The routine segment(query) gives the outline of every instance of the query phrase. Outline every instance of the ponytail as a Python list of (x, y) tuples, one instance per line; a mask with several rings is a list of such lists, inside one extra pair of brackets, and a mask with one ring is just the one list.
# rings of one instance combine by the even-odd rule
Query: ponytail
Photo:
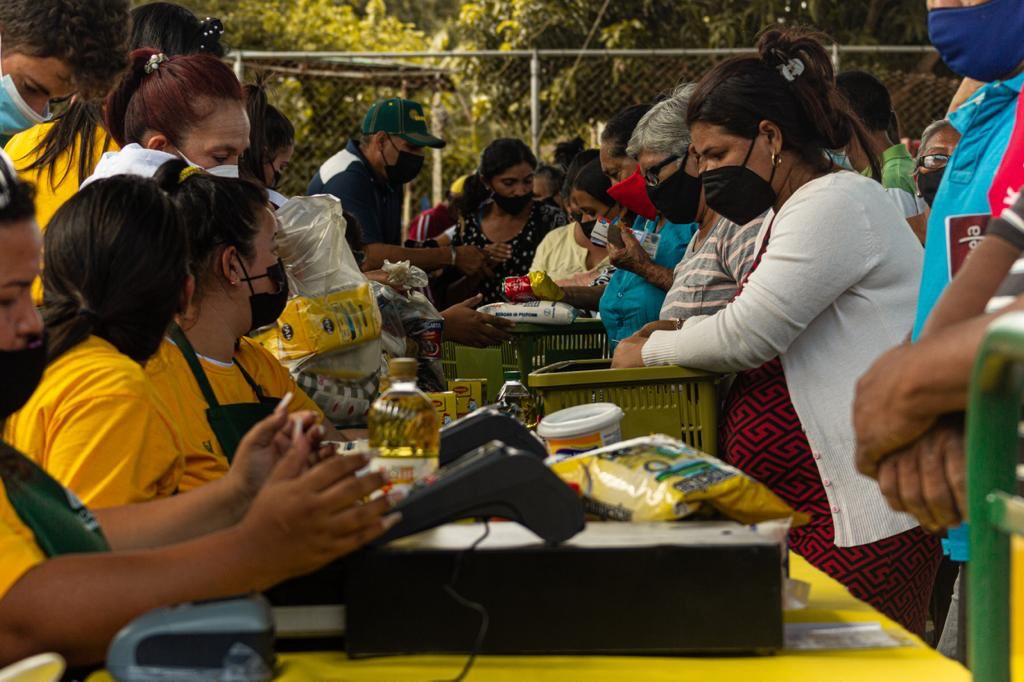
[(109, 94), (106, 101), (105, 121), (107, 129), (116, 142), (122, 147), (130, 143), (141, 143), (146, 132), (152, 131), (164, 134), (173, 145), (178, 146), (188, 130), (201, 122), (209, 113), (209, 100), (241, 103), (243, 99), (241, 87), (233, 72), (218, 58), (205, 54), (195, 54), (171, 57), (154, 49), (144, 48), (131, 52), (131, 66), (116, 89)]
[(48, 362), (52, 362), (93, 335), (101, 337), (135, 361), (143, 363), (156, 352), (166, 330), (180, 308), (187, 275), (188, 238), (168, 196), (150, 179), (124, 175), (98, 180), (78, 192), (56, 212), (45, 233), (44, 254), (45, 264), (43, 317), (48, 333)]
[(187, 163), (179, 159), (166, 161), (158, 170), (154, 179), (170, 196), (175, 212), (181, 220), (187, 233), (189, 249), (188, 261), (190, 270), (195, 276), (194, 302), (200, 302), (214, 275), (214, 264), (225, 247), (233, 245), (244, 259), (251, 260), (255, 254), (255, 239), (259, 229), (259, 219), (268, 201), (266, 191), (259, 185), (244, 179), (222, 178), (200, 171), (193, 171)]
[(721, 126), (734, 135), (750, 138), (756, 137), (759, 123), (765, 120), (774, 122), (782, 132), (784, 149), (791, 149), (813, 168), (823, 172), (832, 167), (824, 151), (845, 148), (856, 138), (866, 154), (876, 178), (880, 178), (880, 164), (871, 149), (868, 133), (836, 86), (834, 68), (823, 43), (824, 34), (794, 28), (780, 29), (772, 28), (764, 32), (757, 41), (758, 57), (736, 57), (717, 64), (699, 82), (691, 98), (687, 114), (689, 126), (699, 121)]

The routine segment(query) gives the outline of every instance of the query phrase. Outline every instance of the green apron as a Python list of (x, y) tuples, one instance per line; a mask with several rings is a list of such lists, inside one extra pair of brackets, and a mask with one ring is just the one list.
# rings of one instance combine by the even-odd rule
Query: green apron
[(234, 363), (254, 392), (258, 402), (220, 405), (199, 360), (191, 344), (180, 327), (174, 325), (171, 332), (171, 338), (182, 353), (190, 368), (208, 405), (206, 412), (207, 419), (229, 463), (232, 461), (241, 439), (258, 422), (271, 415), (280, 399), (265, 397), (262, 389), (236, 359)]
[(105, 552), (111, 550), (96, 519), (71, 491), (63, 487), (33, 461), (4, 444), (0, 444), (0, 456), (7, 458), (16, 458), (12, 468), (18, 469), (5, 474), (2, 479), (8, 501), (22, 522), (33, 532), (38, 546), (48, 558), (67, 554)]

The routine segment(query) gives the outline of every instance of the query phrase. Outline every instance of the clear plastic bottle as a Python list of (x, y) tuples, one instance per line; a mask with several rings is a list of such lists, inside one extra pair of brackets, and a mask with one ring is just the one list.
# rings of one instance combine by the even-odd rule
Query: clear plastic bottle
[(379, 452), (373, 468), (385, 470), (391, 482), (389, 489), (408, 490), (415, 481), (437, 469), (440, 438), (438, 416), (431, 401), (416, 385), (417, 360), (409, 358), (393, 358), (389, 364), (390, 385), (372, 405), (368, 414), (369, 446)]
[(539, 420), (539, 416), (535, 400), (528, 390), (521, 381), (521, 374), (517, 371), (509, 371), (504, 373), (505, 382), (499, 392), (497, 399), (497, 409), (521, 422), (529, 429), (535, 428)]

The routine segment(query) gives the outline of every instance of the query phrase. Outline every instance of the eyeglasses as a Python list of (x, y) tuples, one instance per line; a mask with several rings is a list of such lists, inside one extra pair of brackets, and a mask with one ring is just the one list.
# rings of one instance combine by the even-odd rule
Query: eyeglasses
[(948, 163), (950, 156), (947, 154), (929, 154), (920, 158), (917, 163), (917, 167), (929, 170), (938, 170), (944, 168)]
[(660, 172), (667, 166), (675, 161), (682, 160), (682, 165), (685, 164), (686, 154), (682, 156), (676, 155), (670, 155), (660, 162), (649, 168), (643, 175), (646, 185), (650, 187), (656, 187), (661, 183)]

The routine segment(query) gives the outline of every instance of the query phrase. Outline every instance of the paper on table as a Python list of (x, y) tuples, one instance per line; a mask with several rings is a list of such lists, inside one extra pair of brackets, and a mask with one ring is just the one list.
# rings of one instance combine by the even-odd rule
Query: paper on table
[(876, 648), (893, 648), (912, 645), (912, 643), (900, 638), (898, 634), (883, 630), (879, 622), (863, 622), (859, 623), (785, 623), (785, 650), (842, 650)]

